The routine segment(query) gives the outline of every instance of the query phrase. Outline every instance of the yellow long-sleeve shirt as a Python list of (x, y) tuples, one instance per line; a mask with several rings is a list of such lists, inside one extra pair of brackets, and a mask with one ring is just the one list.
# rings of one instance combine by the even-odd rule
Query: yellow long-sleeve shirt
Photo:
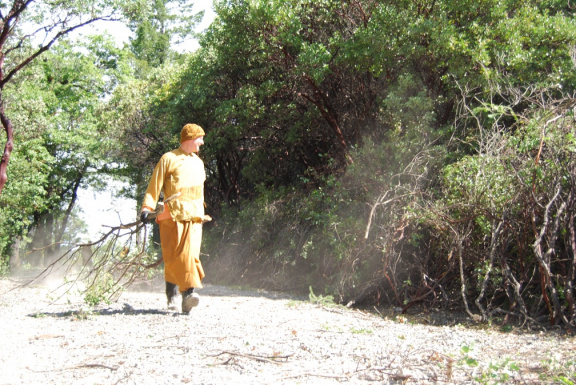
[(151, 177), (142, 205), (143, 209), (154, 210), (158, 201), (161, 191), (166, 199), (180, 192), (181, 196), (167, 203), (165, 209), (169, 214), (163, 214), (158, 220), (171, 217), (177, 221), (196, 221), (204, 217), (204, 184), (206, 177), (203, 161), (195, 154), (191, 153), (187, 154), (179, 148), (163, 155), (157, 164)]

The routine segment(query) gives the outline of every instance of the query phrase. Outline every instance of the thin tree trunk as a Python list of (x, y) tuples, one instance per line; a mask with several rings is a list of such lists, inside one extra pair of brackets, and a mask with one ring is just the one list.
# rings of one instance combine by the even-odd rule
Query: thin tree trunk
[(72, 196), (65, 213), (63, 218), (62, 223), (57, 234), (55, 234), (55, 247), (56, 251), (59, 251), (61, 241), (66, 230), (69, 220), (72, 211), (76, 203), (77, 199), (77, 193), (81, 183), (83, 179), (84, 174), (86, 170), (86, 167), (84, 167), (83, 171), (75, 182), (72, 192)]
[(504, 224), (504, 217), (498, 224), (494, 229), (495, 223), (492, 224), (493, 229), (492, 231), (492, 235), (489, 258), (489, 262), (482, 284), (480, 292), (478, 296), (475, 301), (476, 307), (480, 310), (483, 320), (487, 322), (488, 316), (486, 310), (482, 305), (482, 301), (486, 292), (486, 289), (490, 279), (490, 274), (492, 273), (495, 257), (496, 251), (498, 244), (500, 233)]
[(348, 147), (344, 136), (335, 113), (328, 102), (320, 89), (313, 79), (306, 75), (304, 76), (312, 88), (314, 93), (317, 97), (317, 100), (305, 93), (300, 93), (300, 95), (315, 105), (334, 132), (343, 151), (345, 157), (351, 165), (354, 161), (348, 152)]
[[(558, 186), (557, 190), (554, 196), (548, 203), (545, 208), (543, 222), (535, 241), (532, 246), (540, 268), (542, 281), (542, 293), (546, 301), (550, 314), (552, 325), (556, 325), (561, 320), (567, 321), (562, 314), (561, 305), (559, 301), (557, 291), (553, 281), (554, 278), (551, 269), (551, 257), (555, 250), (560, 218), (561, 218), (567, 203), (563, 202), (554, 214), (555, 218), (550, 225), (552, 206), (561, 193), (561, 186)], [(550, 230), (550, 238), (547, 243), (548, 250), (544, 251), (545, 234)], [(536, 215), (533, 214), (533, 223), (536, 223)]]
[(565, 288), (566, 298), (567, 299), (571, 325), (576, 328), (576, 301), (574, 297), (574, 282), (576, 271), (576, 231), (574, 223), (574, 210), (576, 198), (574, 192), (574, 186), (572, 186), (569, 202), (570, 206), (570, 210), (568, 210), (566, 217), (568, 222), (570, 251), (572, 251), (572, 259), (569, 263), (569, 268), (565, 280)]
[(6, 133), (7, 140), (4, 149), (0, 163), (0, 196), (7, 180), (7, 168), (11, 153), (13, 149), (14, 142), (13, 141), (13, 127), (10, 121), (6, 116), (4, 112), (4, 107), (3, 100), (1, 95), (2, 91), (0, 89), (0, 118), (3, 128)]
[(12, 271), (17, 270), (21, 265), (20, 256), (20, 252), (19, 254), (20, 248), (21, 238), (22, 237), (18, 236), (14, 239), (14, 243), (12, 245), (12, 251), (10, 261), (10, 267)]

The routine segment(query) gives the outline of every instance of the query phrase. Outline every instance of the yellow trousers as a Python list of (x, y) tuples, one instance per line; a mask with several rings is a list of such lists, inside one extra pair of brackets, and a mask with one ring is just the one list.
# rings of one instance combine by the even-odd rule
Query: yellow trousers
[(161, 245), (163, 256), (165, 275), (165, 280), (178, 286), (181, 293), (190, 288), (202, 288), (201, 281), (205, 275), (199, 258), (202, 236), (202, 223), (182, 222), (167, 219), (159, 222)]

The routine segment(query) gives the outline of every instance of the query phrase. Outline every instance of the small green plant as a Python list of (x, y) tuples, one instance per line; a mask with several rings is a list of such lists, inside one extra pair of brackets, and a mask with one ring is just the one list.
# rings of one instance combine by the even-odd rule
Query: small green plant
[(330, 296), (321, 296), (323, 295), (316, 296), (313, 291), (312, 287), (310, 286), (309, 288), (310, 292), (309, 297), (309, 301), (314, 304), (324, 306), (335, 306), (334, 297), (329, 295)]
[(299, 306), (302, 302), (303, 301), (294, 300), (290, 300), (286, 305), (287, 307), (292, 308)]
[(331, 328), (330, 324), (326, 323), (327, 324), (322, 325), (322, 330), (327, 331), (331, 330)]
[(89, 310), (83, 309), (85, 308), (82, 308), (76, 312), (72, 312), (71, 314), (74, 318), (76, 320), (81, 321), (88, 320), (88, 319), (93, 313)]
[(501, 363), (491, 363), (486, 370), (479, 376), (474, 379), (482, 384), (502, 384), (510, 382), (512, 377), (515, 372), (520, 372), (519, 366), (508, 358), (507, 358)]
[(96, 306), (103, 302), (109, 304), (110, 300), (105, 297), (104, 293), (98, 293), (97, 290), (89, 290), (85, 295), (84, 299), (85, 303), (91, 306)]
[[(480, 384), (504, 384), (512, 382), (512, 381), (517, 374), (521, 372), (520, 366), (509, 358), (506, 358), (500, 362), (492, 363), (485, 367), (475, 369), (476, 374), (474, 378), (475, 381)], [(472, 356), (472, 346), (465, 345), (461, 349), (462, 358), (457, 363), (472, 367), (478, 367), (480, 362)], [(554, 383), (561, 381), (558, 377), (554, 377)]]
[(466, 345), (461, 348), (461, 352), (463, 356), (461, 360), (458, 362), (464, 363), (469, 366), (473, 366), (474, 367), (478, 366), (478, 361), (470, 356), (470, 354), (472, 350), (471, 346)]
[(576, 385), (576, 360), (568, 360), (564, 362), (561, 362), (556, 359), (549, 359), (541, 363), (546, 372), (540, 374), (540, 379), (544, 381), (551, 380), (556, 383), (567, 385)]
[(501, 331), (504, 332), (509, 333), (507, 332), (512, 332), (514, 328), (513, 327), (512, 325), (508, 324), (501, 326)]
[(109, 304), (111, 296), (117, 288), (115, 278), (110, 274), (104, 274), (97, 279), (86, 291), (84, 295), (84, 299), (85, 303), (91, 306), (96, 306), (102, 303)]
[[(554, 377), (555, 380), (560, 382), (561, 384), (568, 385), (575, 385), (576, 383), (568, 378), (563, 376), (557, 376), (559, 377)], [(574, 379), (574, 377), (571, 378)]]
[(372, 334), (372, 330), (368, 329), (361, 328), (361, 329), (352, 328), (350, 329), (351, 333), (356, 334)]

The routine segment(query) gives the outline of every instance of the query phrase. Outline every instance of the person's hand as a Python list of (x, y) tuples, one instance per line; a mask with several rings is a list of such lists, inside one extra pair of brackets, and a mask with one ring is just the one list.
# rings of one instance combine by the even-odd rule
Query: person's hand
[(140, 215), (140, 221), (141, 219), (142, 223), (147, 224), (149, 223), (148, 215), (152, 212), (148, 210), (143, 210)]

